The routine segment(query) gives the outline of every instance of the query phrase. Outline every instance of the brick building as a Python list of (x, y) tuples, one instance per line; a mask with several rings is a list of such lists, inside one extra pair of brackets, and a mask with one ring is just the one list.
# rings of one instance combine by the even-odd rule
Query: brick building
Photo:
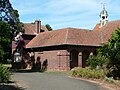
[[(37, 61), (39, 61), (41, 65), (40, 64), (41, 67), (44, 66), (48, 69), (57, 70), (69, 70), (75, 67), (85, 67), (86, 65), (86, 58), (87, 60), (89, 56), (92, 55), (96, 54), (96, 49), (100, 47), (102, 43), (103, 43), (107, 42), (110, 38), (113, 31), (114, 32), (119, 26), (120, 28), (120, 20), (116, 20), (114, 21), (108, 22), (108, 14), (104, 7), (100, 14), (100, 23), (95, 26), (93, 30), (89, 30), (76, 28), (65, 28), (57, 30), (49, 31), (45, 28), (47, 27), (41, 25), (40, 22), (41, 21), (35, 21), (35, 23), (29, 24), (24, 24), (25, 32), (25, 33), (20, 36), (21, 39), (19, 43), (16, 45), (16, 41), (13, 41), (13, 49), (15, 49), (13, 52), (13, 56), (14, 62), (16, 59), (16, 55), (20, 56), (20, 60), (23, 66), (25, 63), (26, 65), (25, 69), (29, 63), (29, 61), (31, 58), (32, 57), (34, 58), (34, 62), (37, 63)], [(21, 54), (17, 55), (14, 53), (18, 52)], [(23, 44), (21, 46), (21, 42), (22, 40)], [(23, 60), (24, 62), (23, 64), (22, 62)]]

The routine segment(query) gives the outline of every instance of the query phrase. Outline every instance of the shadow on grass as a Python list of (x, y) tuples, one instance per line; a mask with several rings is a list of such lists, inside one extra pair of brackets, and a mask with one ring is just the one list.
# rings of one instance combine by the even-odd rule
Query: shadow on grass
[(0, 90), (25, 90), (25, 88), (19, 87), (17, 87), (13, 85), (0, 85)]

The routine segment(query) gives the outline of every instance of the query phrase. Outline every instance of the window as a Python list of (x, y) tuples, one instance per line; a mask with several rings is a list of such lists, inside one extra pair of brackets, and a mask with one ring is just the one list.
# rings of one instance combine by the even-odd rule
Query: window
[(105, 19), (105, 16), (102, 16), (102, 19)]

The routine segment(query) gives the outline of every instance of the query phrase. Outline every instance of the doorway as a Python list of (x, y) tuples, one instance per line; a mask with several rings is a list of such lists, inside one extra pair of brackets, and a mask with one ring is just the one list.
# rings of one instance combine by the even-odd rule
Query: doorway
[(73, 67), (78, 67), (78, 51), (77, 50), (74, 50), (70, 51), (70, 69), (75, 68)]
[(89, 58), (90, 52), (86, 50), (85, 49), (82, 53), (82, 67), (85, 68), (86, 66), (86, 60)]

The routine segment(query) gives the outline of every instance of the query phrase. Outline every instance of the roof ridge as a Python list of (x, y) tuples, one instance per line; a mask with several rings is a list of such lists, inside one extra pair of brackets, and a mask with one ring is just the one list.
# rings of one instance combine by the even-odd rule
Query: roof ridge
[(67, 41), (68, 37), (68, 33), (69, 29), (67, 28), (66, 36), (65, 41), (65, 43), (69, 43), (67, 42), (68, 40)]

